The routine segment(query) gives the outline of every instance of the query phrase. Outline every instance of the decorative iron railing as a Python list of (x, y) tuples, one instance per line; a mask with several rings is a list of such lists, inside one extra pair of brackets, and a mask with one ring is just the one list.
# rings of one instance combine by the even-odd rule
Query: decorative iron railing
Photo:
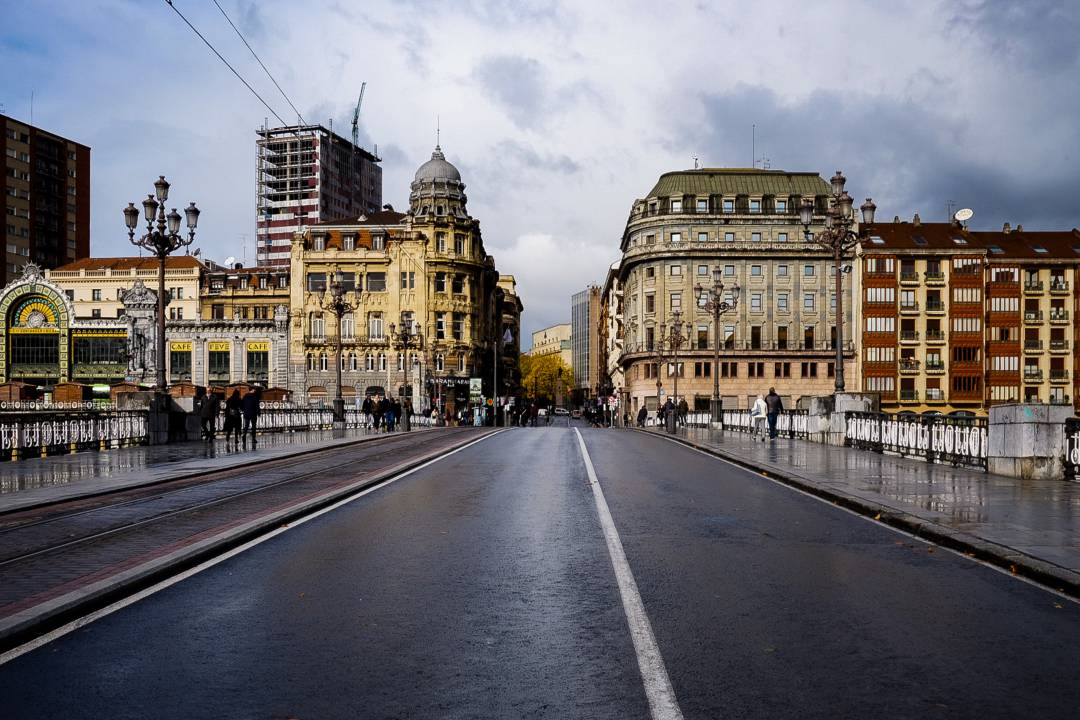
[(1066, 477), (1071, 480), (1080, 479), (1080, 418), (1070, 418), (1065, 420), (1065, 453), (1064, 464)]
[(846, 417), (846, 432), (845, 445), (853, 448), (920, 458), (932, 463), (971, 466), (987, 470), (988, 422), (985, 418), (930, 415), (901, 415), (878, 413), (847, 412)]
[[(806, 410), (784, 410), (777, 416), (777, 431), (779, 436), (797, 438), (808, 438), (808, 432), (809, 416)], [(721, 414), (724, 429), (750, 433), (756, 429), (749, 409), (732, 409), (730, 410), (722, 410)], [(767, 430), (767, 418), (764, 424)]]
[(144, 444), (148, 441), (148, 412), (141, 410), (120, 410), (92, 411), (4, 413), (0, 416), (0, 458), (14, 459), (31, 455), (126, 446)]

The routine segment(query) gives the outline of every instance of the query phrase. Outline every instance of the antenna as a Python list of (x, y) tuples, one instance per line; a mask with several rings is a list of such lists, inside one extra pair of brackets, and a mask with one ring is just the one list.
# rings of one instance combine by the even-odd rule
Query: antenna
[(693, 158), (694, 164), (694, 169), (697, 170), (699, 169), (699, 160), (698, 156), (694, 156)]
[(756, 124), (752, 124), (752, 167), (756, 167)]
[(951, 200), (947, 200), (947, 218), (953, 218), (954, 214), (952, 209), (957, 203)]
[(441, 139), (441, 118), (437, 113), (437, 126), (436, 130), (437, 132), (437, 141), (436, 145), (437, 149), (440, 145)]

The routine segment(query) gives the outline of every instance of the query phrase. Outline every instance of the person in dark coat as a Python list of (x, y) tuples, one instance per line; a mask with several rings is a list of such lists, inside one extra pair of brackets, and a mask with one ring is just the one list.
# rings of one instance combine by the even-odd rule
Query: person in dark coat
[(640, 408), (637, 415), (637, 427), (644, 427), (647, 418), (648, 412), (646, 408), (643, 404)]
[(411, 398), (406, 398), (402, 404), (401, 413), (402, 411), (401, 417), (402, 429), (405, 431), (411, 431), (411, 417), (413, 408), (412, 407)]
[(216, 420), (220, 410), (220, 399), (218, 395), (214, 393), (209, 393), (203, 400), (200, 410), (200, 418), (203, 438), (209, 440), (214, 439), (216, 430)]
[(241, 402), (241, 408), (243, 419), (243, 437), (246, 444), (246, 435), (250, 432), (253, 446), (256, 442), (257, 419), (260, 413), (261, 388), (256, 387), (255, 389), (244, 396)]
[(682, 425), (686, 424), (689, 409), (688, 404), (685, 398), (679, 400), (678, 409), (678, 424)]
[(235, 443), (239, 443), (241, 434), (241, 407), (242, 401), (238, 389), (234, 389), (233, 393), (229, 397), (226, 401), (225, 406), (224, 432), (227, 443), (231, 438)]
[(389, 432), (389, 427), (387, 427), (388, 415), (391, 411), (391, 405), (389, 400), (385, 395), (378, 403), (378, 408), (376, 412), (377, 421), (376, 422), (376, 428), (379, 428), (380, 421), (383, 425), (385, 431)]
[(775, 439), (777, 436), (777, 421), (779, 414), (784, 410), (782, 400), (773, 387), (770, 387), (768, 395), (764, 398), (767, 410), (767, 419), (770, 439)]

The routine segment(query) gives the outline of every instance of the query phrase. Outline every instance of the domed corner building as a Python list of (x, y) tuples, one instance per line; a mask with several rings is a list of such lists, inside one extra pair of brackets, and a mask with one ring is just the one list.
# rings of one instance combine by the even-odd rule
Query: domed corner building
[(77, 318), (74, 304), (65, 290), (46, 277), (38, 266), (28, 262), (19, 277), (0, 290), (0, 383), (23, 382), (48, 393), (57, 383), (74, 381), (89, 384), (106, 384), (124, 380), (127, 369), (127, 324), (123, 319)]
[[(484, 397), (491, 397), (497, 356), (502, 353), (498, 373), (499, 395), (514, 395), (518, 327), (509, 328), (515, 342), (500, 346), (498, 341), (506, 323), (505, 301), (520, 309), (512, 276), (500, 277), (493, 258), (484, 250), (479, 221), (469, 215), (462, 175), (437, 144), (429, 159), (418, 167), (411, 185), (408, 212), (399, 214), (388, 207), (375, 213), (320, 223), (294, 236), (291, 270), (293, 282), (291, 371), (292, 387), (304, 388), (309, 400), (335, 396), (334, 338), (342, 337), (342, 395), (348, 398), (368, 394), (412, 395), (415, 408), (455, 412), (469, 406), (470, 379), (481, 379)], [(319, 306), (334, 271), (342, 271), (349, 301), (357, 308), (343, 317), (339, 334), (337, 319)], [(401, 349), (390, 335), (390, 324), (414, 323), (422, 339), (419, 348)]]

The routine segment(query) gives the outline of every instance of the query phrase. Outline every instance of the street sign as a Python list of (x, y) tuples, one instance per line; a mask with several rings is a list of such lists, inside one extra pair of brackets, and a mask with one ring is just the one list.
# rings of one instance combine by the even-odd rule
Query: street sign
[(482, 398), (482, 378), (469, 378), (470, 398), (470, 402), (477, 403), (481, 402)]

